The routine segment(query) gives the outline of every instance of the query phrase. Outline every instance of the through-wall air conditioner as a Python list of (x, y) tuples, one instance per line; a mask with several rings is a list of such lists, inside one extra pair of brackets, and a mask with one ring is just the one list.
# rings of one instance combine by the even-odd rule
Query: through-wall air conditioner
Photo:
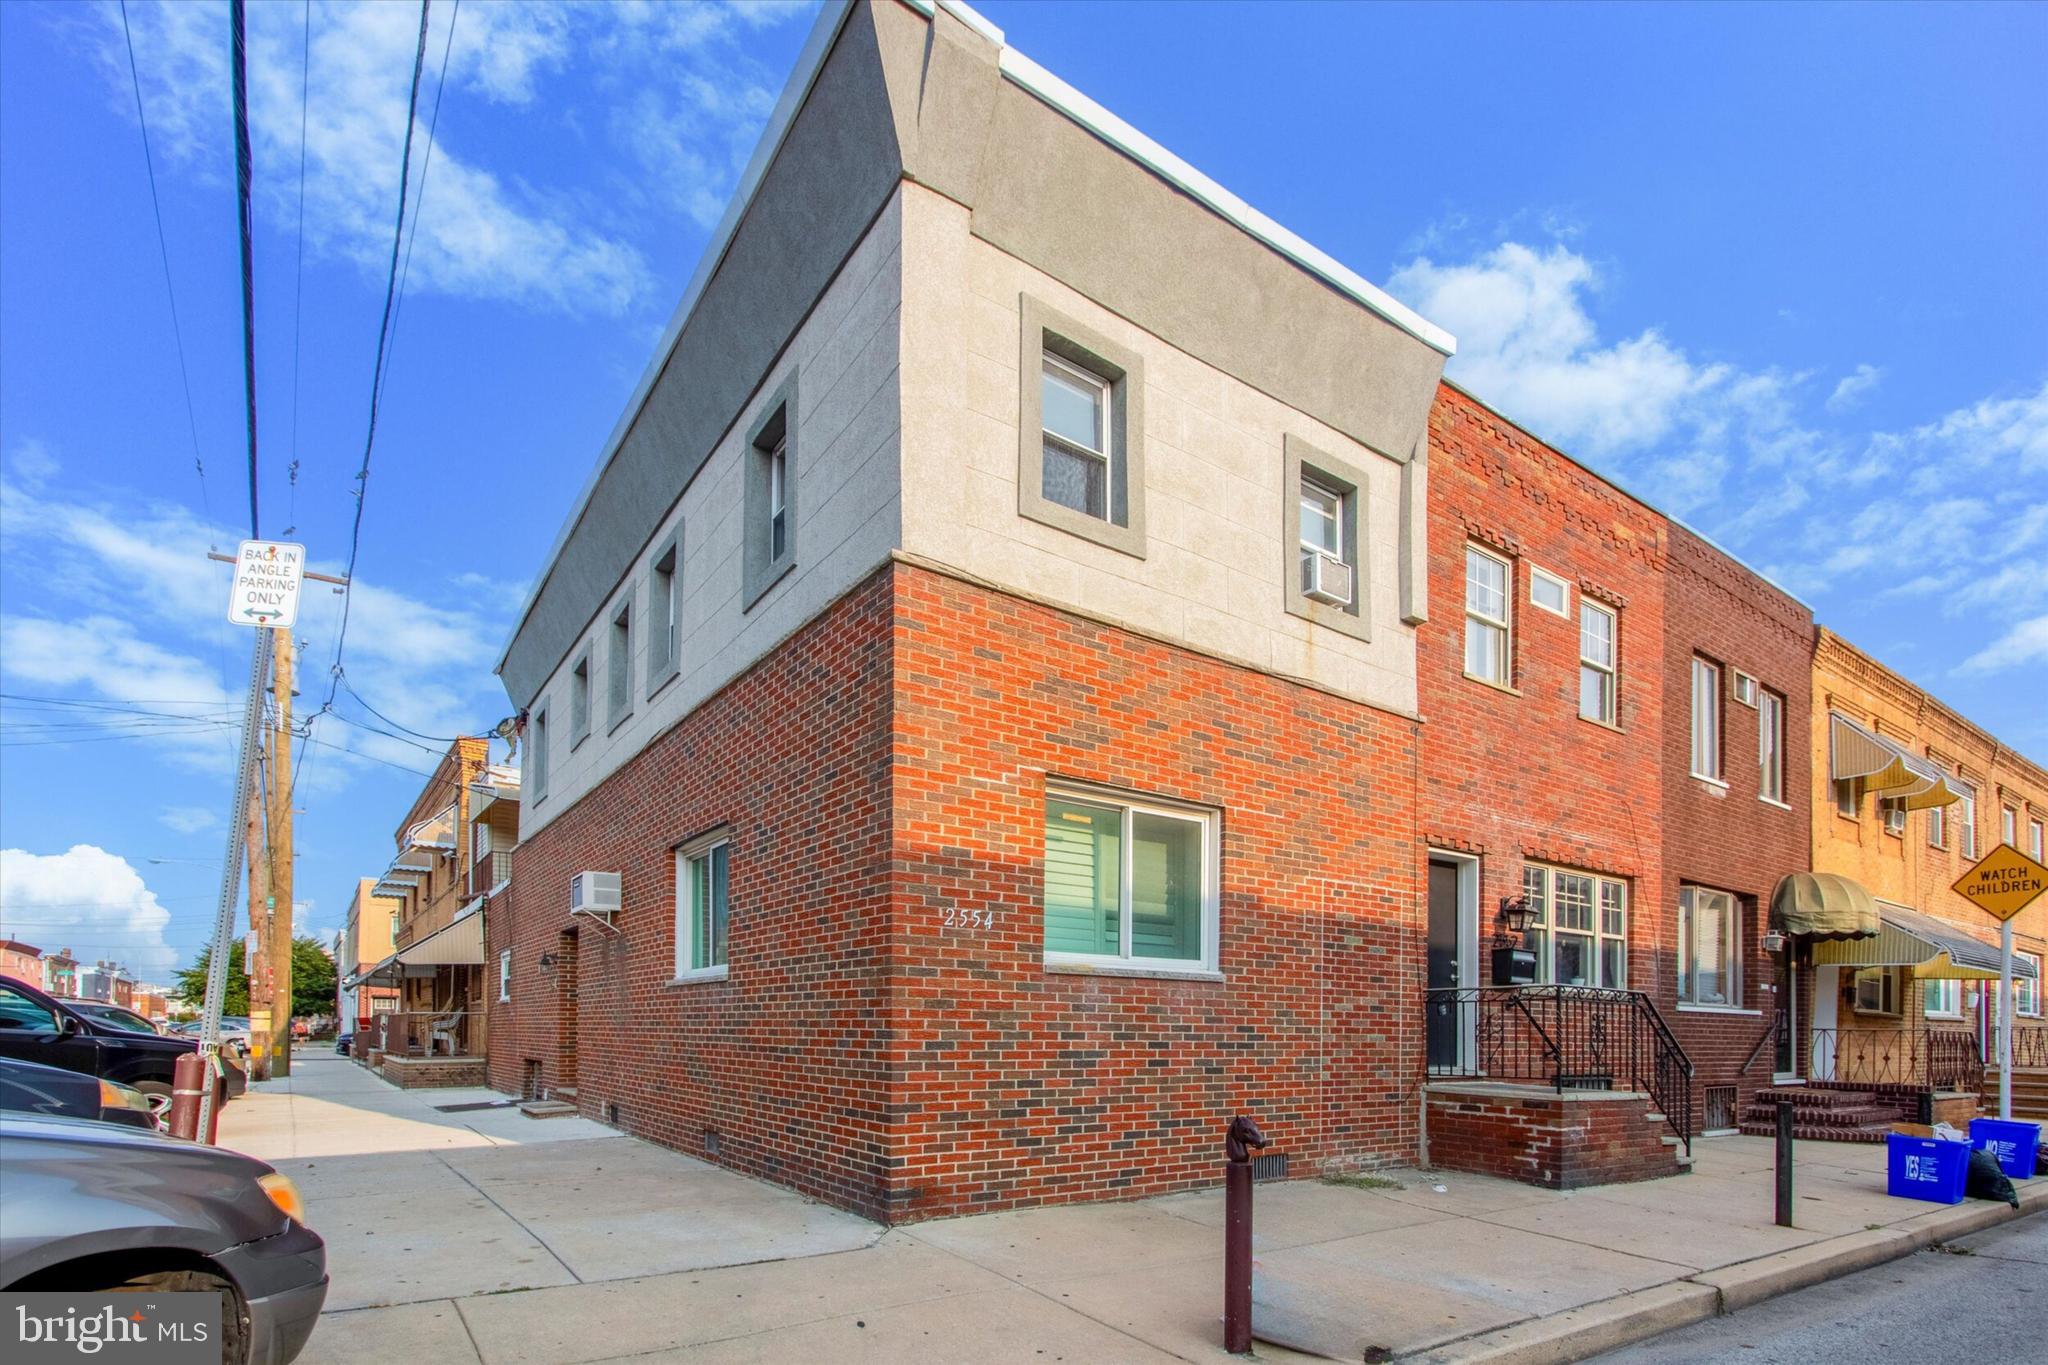
[(1353, 599), (1353, 567), (1342, 560), (1318, 551), (1304, 551), (1302, 558), (1302, 592), (1307, 597), (1333, 605), (1349, 607)]
[(607, 922), (621, 909), (621, 875), (615, 872), (585, 871), (572, 875), (570, 886), (570, 913), (601, 918)]

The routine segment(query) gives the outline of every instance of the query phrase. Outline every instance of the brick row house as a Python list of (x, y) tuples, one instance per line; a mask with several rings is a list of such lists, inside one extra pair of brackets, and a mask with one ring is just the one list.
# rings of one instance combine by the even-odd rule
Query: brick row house
[(1772, 947), (1776, 888), (1812, 865), (1810, 613), (1684, 528), (1440, 380), (1453, 340), (1026, 59), (965, 7), (879, 0), (826, 8), (685, 301), (556, 543), (497, 670), (521, 719), (515, 824), (454, 828), (510, 865), (482, 920), (489, 1083), (890, 1221), (1208, 1184), (1229, 1115), (1254, 1114), (1291, 1175), (1430, 1160), (1563, 1185), (1671, 1173), (1707, 1121), (1724, 1126), (1778, 1075), (1775, 1023), (1797, 946)]

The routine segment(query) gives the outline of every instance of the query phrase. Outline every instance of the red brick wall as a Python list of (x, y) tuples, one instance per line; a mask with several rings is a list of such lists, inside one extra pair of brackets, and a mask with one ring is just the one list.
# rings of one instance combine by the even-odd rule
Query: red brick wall
[[(1217, 1180), (1226, 1118), (1249, 1112), (1297, 1170), (1413, 1161), (1417, 1141), (1415, 1085), (1421, 1065), (1413, 721), (918, 569), (897, 571), (894, 866), (901, 1039), (892, 1071), (890, 1209), (899, 1218), (959, 1213), (1033, 1202), (1150, 1194)], [(1220, 982), (1073, 976), (1045, 971), (1041, 914), (1044, 795), (1048, 775), (1206, 805), (1221, 810)], [(994, 930), (945, 928), (947, 907), (994, 910)]]
[[(1772, 892), (1781, 876), (1811, 865), (1811, 658), (1814, 622), (1808, 609), (1681, 526), (1671, 526), (1666, 617), (1663, 834), (1665, 877), (1660, 893), (1660, 912), (1675, 924), (1680, 886), (1689, 883), (1734, 893), (1743, 913), (1742, 1007), (1752, 1014), (1715, 1014), (1677, 1008), (1676, 962), (1657, 980), (1654, 997), (1697, 1067), (1695, 1105), (1703, 1105), (1706, 1086), (1736, 1085), (1739, 1113), (1745, 1112), (1755, 1091), (1770, 1084), (1773, 1064), (1768, 1043), (1746, 1072), (1740, 1070), (1769, 1026), (1779, 1004), (1778, 961), (1761, 950)], [(1691, 777), (1691, 666), (1696, 653), (1722, 665), (1723, 789)], [(1784, 697), (1784, 808), (1760, 801), (1759, 712), (1733, 699), (1733, 675), (1738, 669)]]
[(1428, 1149), (1431, 1168), (1492, 1175), (1556, 1190), (1658, 1178), (1680, 1173), (1677, 1148), (1662, 1141), (1672, 1131), (1661, 1118), (1649, 1118), (1650, 1104), (1643, 1096), (1562, 1096), (1470, 1091), (1433, 1086), (1428, 1097)]
[[(1662, 667), (1667, 533), (1665, 520), (1448, 384), (1442, 385), (1430, 418), (1430, 620), (1419, 632), (1418, 663), (1424, 761), (1421, 820), (1428, 845), (1480, 855), (1480, 947), (1485, 950), (1500, 899), (1521, 894), (1523, 863), (1535, 860), (1624, 877), (1630, 882), (1629, 984), (1637, 989), (1667, 973), (1669, 918), (1659, 905), (1662, 730), (1665, 706)], [(1465, 549), (1474, 541), (1513, 561), (1512, 692), (1464, 676)], [(1583, 593), (1619, 610), (1619, 726), (1608, 727), (1579, 717), (1579, 598)], [(1537, 609), (1529, 601), (1532, 564), (1573, 583), (1570, 620)]]
[[(721, 1162), (869, 1214), (882, 1211), (888, 1080), (888, 793), (891, 577), (884, 571), (854, 590), (520, 845), (514, 856), (515, 898), (490, 910), (489, 952), (514, 949), (512, 1004), (490, 1003), (491, 1084), (517, 1091), (528, 1059), (540, 1060), (543, 1085), (561, 1085), (557, 1000), (569, 963), (542, 970), (543, 954), (561, 954), (570, 876), (581, 869), (622, 872), (623, 909), (614, 936), (586, 923), (576, 928), (576, 1087), (582, 1112), (602, 1118), (613, 1103), (623, 1130), (700, 1156), (715, 1130)], [(729, 980), (674, 986), (675, 846), (724, 825), (731, 829)]]

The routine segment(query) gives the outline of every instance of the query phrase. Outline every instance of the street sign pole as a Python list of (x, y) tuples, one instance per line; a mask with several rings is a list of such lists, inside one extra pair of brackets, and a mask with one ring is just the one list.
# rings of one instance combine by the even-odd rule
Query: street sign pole
[(220, 889), (210, 950), (202, 1020), (200, 1052), (207, 1065), (196, 1132), (202, 1135), (212, 1133), (219, 1075), (220, 1024), (226, 988), (230, 941), (233, 931), (249, 797), (255, 762), (255, 747), (261, 716), (262, 698), (270, 661), (271, 631), (257, 630), (249, 678)]
[(2013, 933), (2011, 919), (2005, 919), (2001, 929), (2001, 976), (1998, 1047), (2000, 1071), (2000, 1119), (2010, 1121), (2012, 1117), (2012, 1029), (2015, 996), (2013, 974)]

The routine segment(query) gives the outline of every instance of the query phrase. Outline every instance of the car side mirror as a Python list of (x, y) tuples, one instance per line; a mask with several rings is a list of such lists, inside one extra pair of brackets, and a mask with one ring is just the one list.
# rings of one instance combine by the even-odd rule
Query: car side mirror
[(81, 1033), (81, 1026), (76, 1017), (66, 1014), (59, 1014), (58, 1019), (58, 1034), (60, 1038), (69, 1038)]

